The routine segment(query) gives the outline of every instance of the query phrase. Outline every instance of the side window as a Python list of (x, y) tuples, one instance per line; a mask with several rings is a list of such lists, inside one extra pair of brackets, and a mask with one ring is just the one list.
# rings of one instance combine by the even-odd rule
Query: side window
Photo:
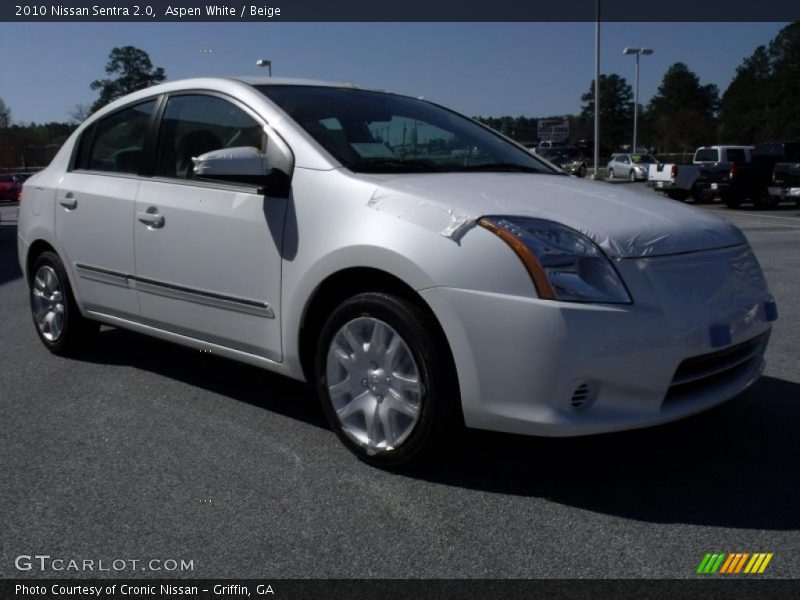
[(228, 101), (213, 96), (195, 95), (171, 96), (166, 106), (161, 123), (157, 153), (157, 165), (156, 174), (163, 177), (183, 179), (195, 179), (193, 158), (210, 151), (225, 148), (249, 146), (264, 152), (265, 136), (261, 125), (244, 111)]
[(151, 114), (155, 105), (155, 100), (123, 109), (105, 118), (86, 129), (80, 140), (75, 168), (109, 172), (134, 174), (139, 172), (145, 137)]

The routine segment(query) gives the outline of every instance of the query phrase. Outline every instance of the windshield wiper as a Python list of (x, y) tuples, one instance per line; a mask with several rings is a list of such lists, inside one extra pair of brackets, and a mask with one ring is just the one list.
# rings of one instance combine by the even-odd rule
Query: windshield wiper
[(468, 165), (457, 168), (456, 170), (461, 171), (490, 172), (513, 172), (536, 173), (543, 173), (543, 171), (534, 167), (531, 167), (514, 163), (484, 163), (486, 164)]
[(359, 162), (349, 166), (350, 169), (357, 172), (393, 173), (414, 172), (441, 172), (443, 169), (434, 163), (429, 161), (421, 160), (408, 160), (384, 159)]

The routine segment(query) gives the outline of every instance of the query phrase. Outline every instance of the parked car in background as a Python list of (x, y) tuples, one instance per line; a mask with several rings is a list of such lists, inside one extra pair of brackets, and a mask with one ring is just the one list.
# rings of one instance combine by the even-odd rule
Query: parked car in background
[[(626, 189), (571, 177), (472, 119), (417, 98), (337, 84), (261, 77), (189, 79), (148, 87), (110, 103), (80, 124), (49, 165), (26, 182), (16, 242), (35, 330), (43, 345), (55, 354), (79, 354), (98, 333), (99, 323), (126, 328), (313, 384), (331, 428), (346, 447), (369, 464), (390, 467), (437, 457), (461, 426), (531, 435), (568, 436), (617, 431), (669, 422), (719, 405), (750, 387), (761, 374), (776, 307), (758, 263), (744, 235), (730, 222), (692, 207), (662, 201), (630, 186)], [(396, 142), (413, 126), (426, 148)], [(471, 152), (454, 158), (447, 148), (453, 140)]]
[(652, 155), (646, 154), (615, 154), (610, 159), (607, 165), (608, 178), (613, 180), (620, 178), (631, 181), (648, 180), (648, 167), (652, 164), (656, 164), (657, 160)]
[(730, 183), (720, 194), (720, 198), (728, 207), (735, 208), (749, 201), (758, 208), (772, 208), (784, 200), (800, 201), (800, 142), (769, 142), (755, 145), (751, 153), (751, 159), (749, 163), (734, 164), (730, 171)]
[(548, 148), (565, 147), (567, 143), (560, 141), (544, 140), (539, 142), (538, 147), (541, 149)]
[(587, 170), (586, 159), (581, 151), (575, 147), (561, 147), (539, 148), (535, 153), (544, 158), (570, 174), (585, 178)]
[(695, 152), (692, 165), (682, 165), (674, 163), (658, 163), (649, 165), (648, 186), (666, 194), (673, 199), (685, 201), (690, 197), (697, 203), (713, 201), (716, 196), (726, 194), (731, 184), (731, 174), (736, 168), (749, 162), (751, 154), (751, 146), (711, 146), (698, 148)]
[(0, 174), (0, 201), (17, 201), (22, 187), (23, 178), (14, 174)]
[(780, 162), (776, 163), (773, 170), (772, 185), (768, 187), (769, 204), (776, 204), (783, 200), (793, 200), (800, 206), (800, 142), (780, 143)]

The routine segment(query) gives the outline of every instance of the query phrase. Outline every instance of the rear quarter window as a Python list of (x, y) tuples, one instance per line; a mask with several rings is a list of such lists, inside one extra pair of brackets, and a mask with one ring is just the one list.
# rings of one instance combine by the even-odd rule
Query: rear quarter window
[(93, 124), (84, 131), (80, 139), (74, 168), (105, 172), (134, 174), (139, 172), (142, 163), (144, 143), (151, 115), (155, 105), (155, 100), (122, 109)]

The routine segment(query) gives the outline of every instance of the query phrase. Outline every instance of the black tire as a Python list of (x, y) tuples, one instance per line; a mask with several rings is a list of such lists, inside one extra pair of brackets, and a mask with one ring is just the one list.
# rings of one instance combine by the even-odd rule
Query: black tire
[[(31, 312), (36, 332), (42, 342), (49, 350), (55, 354), (66, 356), (77, 355), (89, 348), (94, 341), (99, 330), (99, 323), (87, 319), (82, 315), (76, 302), (63, 264), (58, 255), (50, 251), (46, 251), (39, 255), (33, 265), (29, 279), (29, 295), (31, 306)], [(63, 319), (59, 336), (49, 339), (38, 323), (36, 314), (34, 294), (37, 278), (45, 268), (49, 268), (55, 277), (61, 292), (61, 309), (63, 313)]]
[(770, 195), (767, 190), (762, 188), (753, 192), (753, 202), (755, 207), (768, 210), (776, 208), (780, 203), (780, 199)]
[(722, 194), (720, 197), (721, 201), (729, 208), (739, 208), (743, 202), (743, 198), (739, 195), (733, 194)]
[(613, 169), (609, 169), (608, 172), (608, 178), (613, 180), (614, 178), (614, 171)]
[[(445, 440), (449, 441), (461, 428), (460, 402), (456, 377), (450, 352), (437, 324), (418, 306), (401, 297), (379, 292), (366, 292), (350, 297), (333, 310), (322, 329), (318, 343), (315, 361), (315, 376), (318, 395), (328, 422), (343, 444), (361, 460), (371, 465), (383, 468), (407, 467), (435, 459)], [(418, 369), (422, 390), (419, 400), (419, 411), (416, 423), (408, 436), (395, 448), (368, 451), (363, 442), (359, 443), (345, 431), (329, 393), (327, 380), (328, 351), (337, 333), (347, 324), (361, 318), (374, 319), (392, 327), (409, 349)], [(366, 377), (360, 381), (365, 386)], [(361, 413), (365, 421), (368, 415)]]
[(668, 197), (674, 200), (685, 202), (689, 196), (688, 192), (680, 190), (671, 190), (667, 192)]
[(585, 164), (579, 168), (577, 175), (581, 178), (585, 178), (587, 173), (587, 168)]
[(636, 182), (636, 175), (634, 170), (631, 170), (629, 173), (629, 181), (632, 182)]
[(698, 190), (692, 190), (691, 196), (695, 204), (708, 204), (712, 203), (714, 198), (712, 195), (706, 194)]

